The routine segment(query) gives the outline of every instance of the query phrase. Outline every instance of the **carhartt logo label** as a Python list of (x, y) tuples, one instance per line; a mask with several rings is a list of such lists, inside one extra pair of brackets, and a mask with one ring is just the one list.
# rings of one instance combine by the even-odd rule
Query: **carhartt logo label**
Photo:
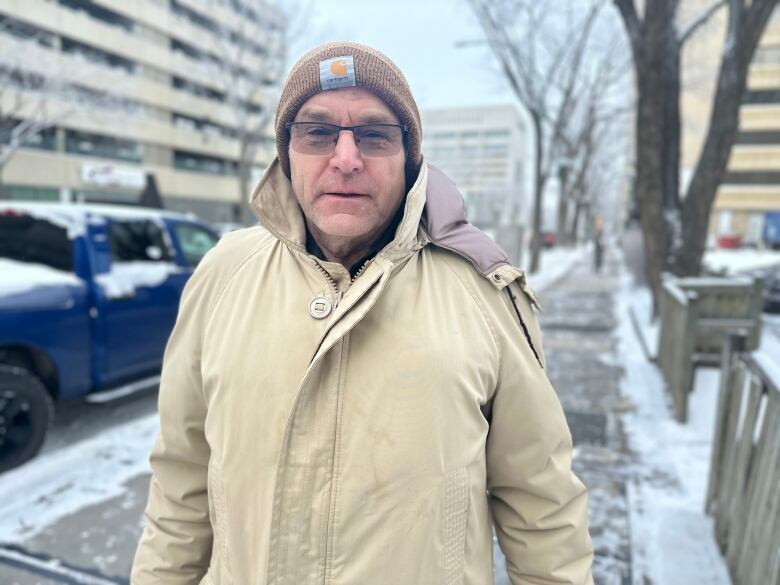
[(320, 61), (320, 75), (321, 87), (323, 91), (325, 90), (356, 86), (356, 81), (353, 56), (342, 56)]
[(341, 59), (337, 60), (330, 64), (330, 69), (334, 76), (342, 77), (347, 75), (348, 71), (347, 65), (345, 61)]

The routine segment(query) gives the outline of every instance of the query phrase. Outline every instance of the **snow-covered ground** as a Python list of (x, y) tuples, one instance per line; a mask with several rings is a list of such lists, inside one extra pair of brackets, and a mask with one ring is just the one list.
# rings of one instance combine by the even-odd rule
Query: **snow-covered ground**
[(731, 585), (726, 565), (714, 540), (713, 521), (704, 511), (719, 375), (718, 369), (698, 369), (689, 405), (690, 419), (687, 424), (679, 424), (672, 417), (671, 405), (659, 371), (646, 357), (629, 317), (629, 307), (646, 304), (639, 291), (630, 284), (628, 276), (623, 275), (617, 310), (619, 317), (619, 352), (625, 371), (622, 388), (624, 394), (637, 408), (625, 416), (625, 429), (631, 450), (635, 453), (636, 461), (629, 483), (632, 543), (632, 565), (633, 585), (689, 585), (693, 583), (712, 585)]
[(122, 493), (127, 480), (150, 470), (148, 456), (159, 428), (158, 417), (155, 413), (103, 432), (71, 446), (46, 453), (19, 468), (3, 474), (0, 484), (0, 543), (14, 543), (31, 537), (63, 517), (90, 505), (107, 500)]
[(721, 272), (728, 275), (760, 269), (772, 266), (780, 266), (780, 251), (747, 249), (725, 249), (721, 250), (711, 250), (706, 252), (703, 259), (703, 263), (708, 270), (715, 272)]
[(590, 248), (587, 244), (576, 247), (559, 247), (543, 250), (541, 254), (541, 269), (535, 273), (527, 273), (527, 282), (533, 290), (538, 292), (547, 288), (568, 273), (577, 263), (587, 261), (590, 259), (588, 255)]

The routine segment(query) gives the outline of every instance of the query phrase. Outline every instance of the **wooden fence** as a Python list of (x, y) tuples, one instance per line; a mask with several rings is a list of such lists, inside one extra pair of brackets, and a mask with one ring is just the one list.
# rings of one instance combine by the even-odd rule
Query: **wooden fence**
[(775, 356), (770, 360), (766, 354), (745, 352), (748, 341), (745, 336), (734, 335), (727, 337), (722, 357), (720, 391), (713, 444), (707, 499), (707, 512), (714, 515), (716, 538), (730, 570), (734, 585), (780, 585), (780, 381)]

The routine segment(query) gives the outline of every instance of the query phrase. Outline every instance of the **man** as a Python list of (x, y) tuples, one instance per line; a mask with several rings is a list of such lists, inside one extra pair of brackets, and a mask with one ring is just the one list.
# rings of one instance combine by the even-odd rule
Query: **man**
[(261, 225), (227, 235), (201, 264), (183, 294), (179, 317), (166, 352), (159, 397), (161, 431), (151, 457), (153, 472), (146, 523), (133, 568), (132, 584), (340, 585), (493, 584), (491, 519), (495, 525), (513, 585), (592, 584), (586, 490), (570, 470), (572, 445), (561, 407), (546, 377), (539, 333), (525, 279), (488, 237), (464, 222), (462, 200), (450, 181), (422, 161), (420, 116), (403, 74), (382, 53), (356, 43), (330, 43), (313, 49), (294, 66), (284, 86), (276, 117), (277, 156), (251, 197)]

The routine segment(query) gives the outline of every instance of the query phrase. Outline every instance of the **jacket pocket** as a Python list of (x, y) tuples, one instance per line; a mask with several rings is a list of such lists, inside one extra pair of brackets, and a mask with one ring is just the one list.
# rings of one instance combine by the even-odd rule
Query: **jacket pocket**
[(447, 473), (444, 484), (443, 511), (443, 565), (444, 585), (449, 585), (462, 576), (464, 560), (467, 515), (469, 498), (468, 481), (468, 474), (466, 468), (461, 468)]

